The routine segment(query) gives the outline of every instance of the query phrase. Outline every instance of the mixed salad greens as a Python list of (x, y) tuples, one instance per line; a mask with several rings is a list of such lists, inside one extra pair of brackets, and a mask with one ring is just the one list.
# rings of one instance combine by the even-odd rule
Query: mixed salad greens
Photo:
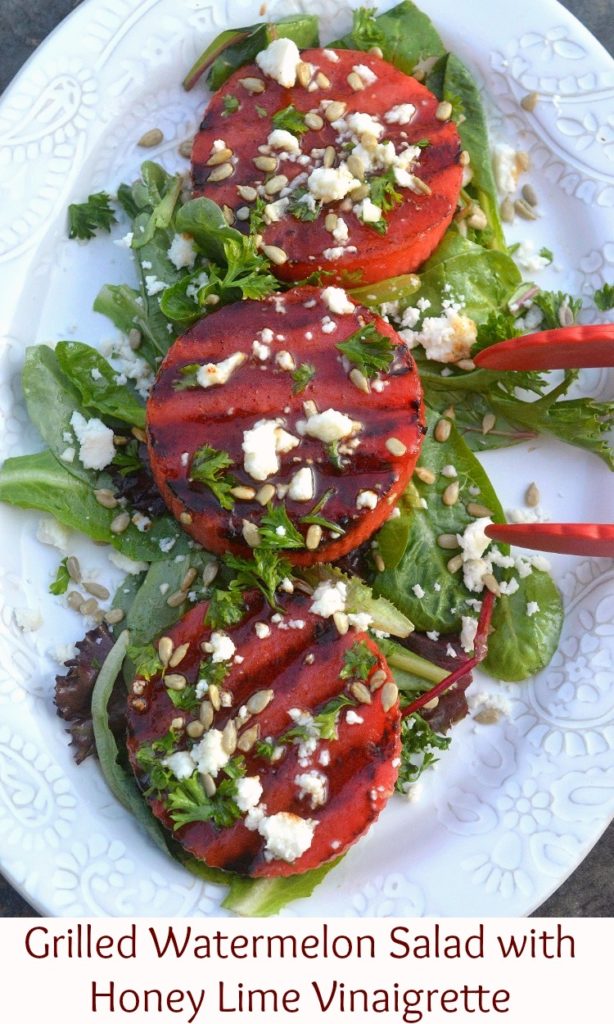
[[(120, 185), (113, 197), (101, 191), (69, 208), (69, 237), (86, 240), (118, 223), (130, 223), (122, 240), (133, 254), (138, 283), (104, 286), (93, 304), (123, 335), (109, 358), (77, 340), (30, 347), (26, 354), (22, 381), (28, 412), (45, 445), (43, 451), (6, 460), (0, 472), (0, 501), (51, 515), (58, 523), (114, 548), (127, 575), (106, 613), (97, 610), (76, 662), (87, 697), (71, 719), (77, 755), (95, 749), (108, 786), (158, 846), (200, 876), (229, 886), (224, 906), (245, 914), (272, 914), (289, 901), (309, 894), (335, 864), (289, 879), (254, 881), (212, 870), (185, 853), (152, 816), (135, 783), (109, 706), (137, 671), (145, 678), (155, 650), (151, 642), (199, 600), (210, 599), (209, 626), (230, 626), (242, 616), (242, 592), (255, 585), (273, 606), (278, 585), (287, 577), (346, 579), (356, 611), (370, 612), (373, 626), (393, 639), (380, 640), (406, 703), (447, 675), (440, 659), (424, 657), (401, 642), (412, 626), (436, 642), (443, 636), (454, 658), (462, 651), (449, 641), (475, 622), (476, 598), (465, 575), (458, 537), (479, 515), (505, 522), (502, 506), (475, 452), (513, 445), (545, 432), (598, 456), (614, 469), (614, 455), (606, 437), (614, 421), (614, 404), (566, 397), (577, 374), (568, 370), (556, 385), (542, 373), (506, 374), (430, 361), (421, 347), (414, 350), (426, 396), (428, 426), (418, 470), (395, 515), (351, 565), (298, 572), (287, 563), (275, 521), (251, 560), (229, 555), (219, 561), (186, 535), (157, 494), (149, 469), (145, 441), (145, 398), (160, 362), (177, 336), (196, 320), (240, 299), (260, 299), (282, 288), (257, 244), (257, 217), (248, 236), (229, 225), (223, 211), (208, 198), (191, 198), (183, 175), (146, 160), (136, 183)], [(536, 328), (556, 326), (575, 318), (581, 302), (561, 292), (546, 292), (522, 277), (504, 235), (482, 100), (470, 72), (445, 46), (428, 17), (406, 0), (381, 16), (363, 7), (355, 13), (352, 32), (329, 46), (362, 50), (378, 47), (387, 61), (422, 80), (441, 100), (450, 103), (470, 165), (457, 215), (445, 238), (419, 272), (350, 291), (352, 299), (387, 315), (393, 324), (419, 332), (425, 319), (444, 314), (446, 297), (461, 296), (463, 313), (477, 324), (477, 350)], [(521, 681), (547, 665), (557, 647), (563, 616), (560, 596), (543, 559), (512, 558), (508, 550), (493, 547), (492, 571), (498, 593), (485, 671), (498, 680)], [(214, 91), (274, 38), (286, 36), (302, 47), (320, 45), (317, 18), (299, 14), (279, 21), (221, 33), (186, 76), (186, 88), (203, 76)], [(450, 742), (417, 713), (403, 724), (403, 756), (398, 788), (404, 793)], [(93, 417), (112, 433), (114, 457), (102, 470), (75, 457), (82, 422)], [(178, 234), (191, 237), (195, 259), (182, 264), (168, 255)], [(62, 560), (49, 590), (60, 597), (72, 586), (67, 557)], [(221, 491), (224, 465), (204, 461), (205, 484)], [(613, 286), (607, 284), (594, 298), (600, 310), (614, 304)], [(299, 392), (309, 379), (308, 363), (296, 369), (295, 386)], [(450, 505), (439, 499), (454, 480), (459, 500)], [(94, 637), (101, 639), (94, 672), (81, 671), (93, 665)]]

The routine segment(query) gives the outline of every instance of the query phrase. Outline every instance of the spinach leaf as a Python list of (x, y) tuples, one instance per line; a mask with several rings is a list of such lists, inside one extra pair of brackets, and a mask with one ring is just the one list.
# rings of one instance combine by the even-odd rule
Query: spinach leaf
[(111, 544), (128, 557), (137, 561), (157, 561), (165, 557), (159, 546), (161, 539), (168, 537), (175, 538), (187, 544), (186, 536), (174, 520), (166, 516), (155, 522), (149, 531), (141, 533), (132, 523), (124, 533), (116, 534), (109, 528), (116, 512), (104, 508), (97, 502), (90, 484), (75, 477), (58, 461), (49, 450), (38, 453), (7, 459), (0, 470), (0, 500), (17, 507), (35, 509), (50, 514), (65, 526), (79, 531), (94, 540)]
[[(486, 249), (461, 237), (452, 229), (447, 234), (435, 253), (422, 269), (419, 290), (411, 299), (412, 306), (420, 298), (428, 299), (431, 303), (426, 316), (436, 316), (441, 312), (442, 302), (446, 295), (462, 296), (463, 311), (480, 325), (487, 320), (492, 311), (500, 311), (521, 281), (521, 274), (511, 257), (507, 253)], [(444, 286), (448, 286), (448, 291), (444, 291)]]
[(370, 12), (362, 8), (355, 12), (353, 28), (351, 32), (340, 40), (329, 44), (332, 48), (343, 48), (367, 50), (376, 45), (382, 49), (384, 58), (402, 71), (411, 75), (417, 67), (430, 58), (441, 57), (446, 51), (441, 39), (429, 18), (409, 0), (404, 0), (389, 11), (373, 18)]
[(125, 656), (129, 641), (129, 633), (125, 629), (120, 635), (101, 668), (93, 690), (91, 703), (93, 727), (97, 753), (102, 773), (106, 782), (116, 799), (129, 811), (158, 847), (168, 853), (162, 828), (153, 816), (141, 795), (134, 779), (118, 762), (119, 752), (115, 738), (109, 726), (108, 713), (108, 704)]
[(161, 357), (164, 356), (175, 336), (174, 329), (171, 334), (167, 329), (169, 322), (160, 314), (159, 303), (156, 309), (146, 304), (140, 292), (126, 285), (103, 285), (92, 306), (95, 311), (107, 317), (122, 333), (127, 334), (134, 328), (141, 333), (143, 340), (138, 352), (154, 369), (158, 367)]
[(207, 257), (217, 263), (225, 263), (224, 243), (228, 241), (235, 241), (240, 242), (243, 236), (238, 231), (227, 224), (221, 209), (215, 202), (205, 197), (190, 200), (184, 204), (177, 213), (176, 222), (177, 231), (191, 235), (201, 252)]
[(143, 428), (145, 424), (145, 409), (144, 404), (127, 384), (121, 385), (116, 382), (117, 373), (102, 355), (90, 346), (79, 342), (65, 341), (58, 343), (55, 350), (57, 360), (62, 371), (79, 393), (84, 407), (89, 411)]
[[(440, 534), (460, 534), (473, 519), (464, 506), (471, 501), (482, 503), (491, 513), (494, 521), (505, 522), (503, 510), (483, 468), (453, 426), (448, 441), (441, 443), (434, 440), (433, 431), (438, 417), (430, 413), (428, 419), (428, 432), (423, 444), (420, 463), (436, 474), (436, 481), (431, 485), (423, 484), (416, 476), (401, 500), (401, 517), (386, 524), (383, 530), (384, 536), (380, 551), (388, 568), (376, 576), (373, 585), (375, 593), (386, 597), (413, 621), (418, 631), (435, 630), (446, 633), (460, 630), (462, 615), (467, 613), (466, 599), (471, 596), (463, 584), (462, 573), (451, 574), (446, 565), (455, 552), (440, 547), (436, 541)], [(440, 498), (451, 479), (440, 474), (445, 465), (452, 465), (456, 468), (461, 489), (460, 501), (452, 506), (446, 506)], [(398, 532), (396, 536), (386, 532), (392, 527)], [(469, 493), (469, 486), (478, 490), (477, 494)], [(399, 537), (399, 547), (395, 549), (393, 541)], [(424, 500), (428, 507), (419, 507)]]
[[(176, 552), (173, 547), (172, 555), (151, 565), (129, 609), (125, 623), (131, 634), (131, 643), (136, 644), (145, 644), (179, 620), (186, 610), (185, 605), (173, 608), (167, 604), (168, 597), (180, 590), (181, 583), (188, 569), (193, 567), (201, 570), (207, 561), (213, 560), (213, 556), (201, 551)], [(186, 555), (178, 562), (177, 554)]]
[(452, 53), (442, 58), (427, 80), (427, 85), (443, 99), (452, 103), (454, 109), (463, 113), (458, 119), (458, 128), (463, 148), (470, 154), (472, 178), (466, 190), (477, 202), (486, 215), (489, 227), (480, 233), (480, 238), (490, 247), (505, 251), (505, 240), (499, 213), (497, 191), (492, 167), (486, 118), (480, 94), (473, 77), (461, 61)]
[(207, 84), (213, 91), (217, 91), (235, 70), (254, 61), (257, 54), (277, 38), (287, 38), (293, 40), (300, 49), (319, 47), (319, 25), (317, 16), (299, 13), (284, 17), (273, 23), (259, 23), (251, 26), (225, 31), (215, 38), (206, 50), (201, 54), (184, 79), (183, 84), (186, 90), (191, 89), (203, 74), (207, 73)]
[[(534, 569), (530, 575), (519, 580), (519, 588), (514, 595), (497, 598), (492, 619), (492, 632), (489, 638), (488, 655), (481, 667), (493, 677), (509, 682), (522, 681), (547, 666), (557, 649), (563, 621), (563, 610), (561, 596), (550, 574)], [(529, 616), (527, 612), (527, 605), (534, 601), (538, 606), (538, 611)]]
[(62, 454), (71, 447), (78, 451), (78, 446), (70, 423), (73, 412), (82, 410), (80, 394), (62, 372), (55, 352), (47, 346), (39, 345), (27, 348), (24, 365), (22, 383), (28, 414), (44, 440), (69, 476), (82, 481), (92, 480), (93, 473), (83, 466), (76, 454), (71, 463), (61, 459)]

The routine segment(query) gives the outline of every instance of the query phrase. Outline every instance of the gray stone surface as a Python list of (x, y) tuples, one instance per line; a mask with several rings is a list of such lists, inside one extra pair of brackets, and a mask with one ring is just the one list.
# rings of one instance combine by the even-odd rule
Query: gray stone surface
[[(53, 28), (79, 4), (79, 0), (0, 0), (0, 92), (4, 88), (34, 50)], [(546, 902), (537, 913), (548, 916), (608, 916), (614, 914), (614, 823), (577, 870)], [(568, 0), (563, 4), (577, 16), (610, 51), (614, 51), (614, 3), (610, 0)], [(0, 875), (0, 916), (30, 916), (36, 914)]]

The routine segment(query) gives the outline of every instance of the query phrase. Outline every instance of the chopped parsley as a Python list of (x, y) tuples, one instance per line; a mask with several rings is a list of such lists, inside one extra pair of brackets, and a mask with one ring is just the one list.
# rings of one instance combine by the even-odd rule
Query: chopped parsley
[(553, 329), (561, 326), (561, 310), (566, 308), (570, 311), (574, 321), (582, 306), (582, 301), (562, 292), (556, 292), (542, 291), (535, 296), (533, 302), (543, 313), (542, 322), (539, 329)]
[(291, 564), (275, 550), (268, 549), (264, 546), (254, 547), (252, 558), (246, 559), (230, 554), (225, 557), (225, 564), (237, 574), (229, 589), (242, 591), (257, 588), (263, 595), (271, 607), (277, 608), (275, 597), (276, 591), (284, 579), (291, 575), (292, 569)]
[(198, 372), (201, 367), (199, 363), (185, 364), (180, 370), (180, 379), (173, 383), (173, 390), (180, 391), (190, 389), (198, 386), (197, 376)]
[(227, 94), (223, 100), (223, 108), (222, 116), (227, 117), (239, 110), (241, 105), (239, 99), (235, 96), (231, 94)]
[(138, 441), (135, 438), (126, 445), (119, 447), (116, 451), (112, 461), (113, 466), (118, 468), (121, 476), (126, 476), (140, 471), (143, 467), (138, 454)]
[(290, 519), (284, 503), (275, 506), (270, 503), (260, 521), (259, 528), (262, 542), (270, 549), (297, 549), (305, 547), (305, 541)]
[(314, 365), (307, 363), (302, 363), (292, 371), (293, 389), (292, 387), (293, 394), (298, 394), (304, 391), (309, 383), (315, 375), (316, 371)]
[(129, 645), (127, 652), (127, 657), (134, 664), (136, 676), (143, 679), (149, 680), (154, 676), (162, 673), (163, 667), (156, 648), (151, 644), (143, 645)]
[(380, 334), (373, 324), (367, 324), (354, 333), (343, 342), (338, 343), (336, 347), (344, 356), (360, 370), (367, 379), (374, 378), (378, 372), (388, 372), (394, 356), (394, 346), (388, 338)]
[(304, 114), (299, 111), (291, 104), (273, 115), (272, 120), (273, 128), (278, 129), (285, 130), (296, 136), (299, 136), (309, 131), (305, 121)]
[(256, 756), (271, 760), (276, 748), (291, 743), (300, 743), (314, 736), (319, 740), (338, 740), (338, 728), (341, 711), (347, 707), (356, 707), (356, 701), (343, 693), (329, 700), (316, 715), (304, 724), (296, 724), (275, 739), (259, 742), (255, 749)]
[(322, 206), (321, 202), (316, 201), (306, 186), (301, 186), (293, 191), (289, 199), (288, 211), (297, 219), (304, 222), (311, 222), (316, 220), (320, 213)]
[(397, 791), (403, 793), (407, 792), (407, 787), (416, 782), (424, 771), (436, 763), (438, 759), (434, 751), (447, 749), (451, 742), (450, 737), (436, 733), (420, 714), (415, 713), (408, 716), (402, 721), (401, 730), (402, 747), (401, 756), (401, 764), (396, 785)]
[(518, 336), (521, 332), (516, 328), (514, 315), (508, 312), (499, 312), (491, 310), (486, 321), (482, 323), (478, 326), (476, 352), (496, 342), (511, 339)]
[(553, 262), (554, 256), (553, 251), (546, 247), (542, 247), (539, 251), (538, 255), (544, 259), (548, 260), (549, 264)]
[(344, 534), (345, 532), (338, 524), (326, 519), (320, 513), (334, 493), (334, 489), (330, 488), (306, 515), (302, 516), (300, 520), (301, 524), (310, 525), (319, 525), (324, 529), (328, 529), (339, 536)]
[(194, 686), (187, 686), (182, 690), (175, 690), (167, 689), (167, 694), (175, 708), (190, 713), (196, 712), (200, 705), (200, 700), (196, 695), (196, 690)]
[(221, 686), (230, 671), (230, 662), (215, 662), (210, 658), (204, 658), (200, 664), (198, 676), (198, 680), (206, 682), (209, 685)]
[(363, 681), (367, 680), (378, 659), (362, 640), (346, 650), (344, 657), (344, 663), (340, 673), (340, 678), (347, 679), (359, 680)]
[(227, 590), (215, 589), (211, 596), (205, 618), (205, 624), (212, 629), (227, 628), (240, 622), (245, 612), (243, 598), (239, 590)]
[(267, 204), (265, 200), (260, 196), (258, 196), (250, 210), (249, 225), (250, 235), (260, 234), (265, 225), (265, 220), (264, 211)]
[(403, 201), (401, 193), (397, 191), (393, 168), (389, 168), (384, 174), (373, 177), (368, 180), (371, 201), (385, 212), (389, 212)]
[(190, 480), (201, 483), (212, 491), (222, 508), (229, 511), (234, 507), (234, 501), (231, 491), (235, 484), (235, 480), (225, 472), (233, 463), (229, 455), (224, 451), (219, 451), (208, 445), (204, 445), (195, 453), (190, 472)]
[(614, 284), (605, 283), (602, 288), (594, 292), (594, 302), (596, 307), (601, 311), (605, 311), (614, 308)]
[(48, 588), (50, 593), (57, 596), (66, 593), (70, 580), (70, 576), (67, 567), (67, 558), (64, 558), (60, 563), (57, 570), (55, 578)]
[(70, 204), (68, 208), (68, 236), (72, 239), (88, 240), (94, 237), (97, 229), (104, 230), (110, 232), (112, 224), (117, 223), (117, 218), (113, 209), (110, 204), (111, 198), (105, 191), (90, 194), (86, 202), (75, 204)]

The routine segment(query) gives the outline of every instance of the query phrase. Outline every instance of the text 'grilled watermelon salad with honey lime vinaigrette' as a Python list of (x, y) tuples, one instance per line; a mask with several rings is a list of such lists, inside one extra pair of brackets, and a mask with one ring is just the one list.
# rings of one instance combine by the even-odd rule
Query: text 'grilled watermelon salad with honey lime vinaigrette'
[[(27, 408), (47, 447), (6, 461), (0, 472), (0, 500), (43, 513), (37, 536), (62, 554), (50, 591), (86, 621), (87, 629), (56, 682), (56, 706), (70, 730), (76, 762), (95, 755), (111, 791), (161, 849), (198, 876), (227, 886), (224, 906), (244, 914), (270, 914), (312, 890), (374, 822), (394, 793), (415, 796), (417, 780), (449, 745), (451, 726), (468, 713), (467, 690), (476, 664), (497, 680), (520, 682), (550, 663), (563, 624), (561, 598), (543, 556), (514, 555), (485, 535), (488, 524), (506, 522), (502, 506), (475, 453), (550, 434), (614, 465), (606, 437), (614, 419), (614, 406), (565, 396), (577, 374), (568, 370), (554, 383), (541, 372), (502, 373), (476, 368), (472, 356), (499, 340), (574, 322), (580, 301), (523, 279), (552, 262), (552, 252), (506, 245), (502, 222), (537, 217), (526, 155), (505, 144), (490, 150), (481, 96), (469, 71), (445, 46), (430, 20), (408, 1), (383, 14), (360, 8), (349, 35), (321, 47), (317, 18), (305, 14), (222, 33), (189, 71), (184, 86), (211, 90), (198, 132), (176, 155), (192, 167), (173, 173), (148, 160), (133, 184), (117, 183), (69, 207), (69, 234), (80, 241), (111, 230), (134, 257), (134, 283), (103, 286), (93, 306), (120, 332), (105, 354), (75, 339), (27, 348), (22, 377)], [(86, 577), (69, 545), (72, 529), (109, 548), (111, 559), (126, 575), (116, 594)], [(497, 720), (497, 703), (473, 702), (479, 722)], [(539, 517), (539, 493), (532, 486), (523, 518)], [(137, 142), (144, 150), (163, 141), (154, 127)]]

